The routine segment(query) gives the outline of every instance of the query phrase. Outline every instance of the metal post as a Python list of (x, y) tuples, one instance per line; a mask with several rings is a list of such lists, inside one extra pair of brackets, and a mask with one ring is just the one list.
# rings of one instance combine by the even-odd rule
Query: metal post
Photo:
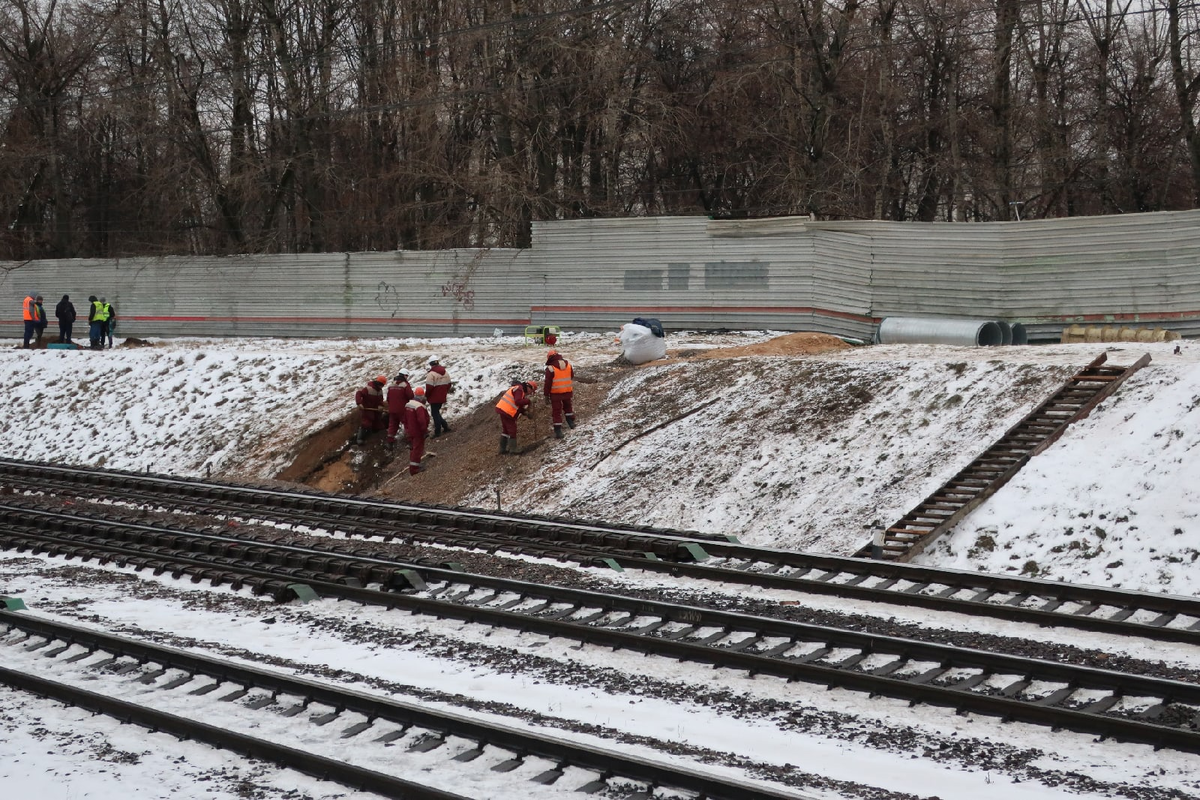
[(872, 540), (870, 557), (875, 560), (883, 560), (883, 546), (886, 540), (886, 532), (882, 530), (878, 530), (873, 535)]

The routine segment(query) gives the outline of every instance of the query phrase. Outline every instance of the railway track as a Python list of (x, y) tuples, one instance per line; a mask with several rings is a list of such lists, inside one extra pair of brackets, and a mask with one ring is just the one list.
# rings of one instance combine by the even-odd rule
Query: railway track
[[(375, 771), (313, 752), (313, 740), (335, 743), (353, 738), (356, 756), (387, 753), (392, 763), (397, 749), (419, 763), (411, 772), (434, 772), (444, 782), (448, 773), (489, 771), (505, 774), (519, 772), (529, 800), (551, 795), (537, 787), (554, 787), (555, 798), (572, 789), (580, 797), (604, 792), (606, 797), (644, 800), (686, 792), (708, 800), (803, 800), (804, 794), (718, 778), (705, 770), (661, 763), (429, 707), (344, 689), (242, 664), (7, 611), (0, 611), (0, 653), (6, 654), (0, 672), (1, 683), (187, 738), (192, 738), (387, 796), (415, 800), (466, 800), (463, 796), (428, 785), (429, 779), (417, 781)], [(196, 718), (228, 716), (225, 709), (237, 703), (263, 727), (285, 732), (290, 740), (287, 745), (203, 722)], [(155, 706), (180, 706), (179, 694), (186, 698), (187, 716), (168, 713)], [(274, 726), (262, 722), (266, 714), (276, 717)], [(83, 681), (97, 691), (80, 689)], [(302, 740), (306, 749), (294, 749)]]
[(109, 521), (7, 503), (0, 506), (0, 541), (5, 547), (129, 563), (166, 570), (173, 564), (203, 568), (209, 580), (298, 580), (320, 595), (600, 645), (890, 697), (1188, 751), (1200, 753), (1200, 685), (704, 608), (517, 581), (316, 548), (255, 542), (242, 537)]
[(522, 517), (489, 512), (226, 484), (197, 480), (0, 460), (0, 485), (14, 490), (163, 506), (195, 513), (220, 514), (325, 529), (348, 536), (430, 544), (557, 559), (585, 565), (641, 570), (708, 581), (757, 586), (1127, 636), (1137, 636), (1158, 641), (1200, 644), (1200, 601), (1188, 597), (1124, 591), (1032, 579), (747, 546), (723, 537), (644, 527), (625, 527), (547, 517)]

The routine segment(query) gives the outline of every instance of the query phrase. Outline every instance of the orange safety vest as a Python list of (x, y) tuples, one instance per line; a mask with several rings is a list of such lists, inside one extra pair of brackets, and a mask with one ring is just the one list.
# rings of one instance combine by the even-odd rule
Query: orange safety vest
[(496, 408), (511, 417), (515, 418), (518, 414), (520, 410), (515, 399), (514, 393), (518, 386), (513, 386), (507, 391), (496, 405)]
[(39, 319), (36, 312), (35, 299), (31, 296), (27, 296), (23, 302), (24, 321), (33, 321)]
[(573, 392), (573, 369), (569, 363), (564, 360), (557, 363), (565, 363), (568, 365), (564, 368), (553, 365), (549, 368), (552, 370), (552, 377), (550, 389), (550, 394), (561, 394)]

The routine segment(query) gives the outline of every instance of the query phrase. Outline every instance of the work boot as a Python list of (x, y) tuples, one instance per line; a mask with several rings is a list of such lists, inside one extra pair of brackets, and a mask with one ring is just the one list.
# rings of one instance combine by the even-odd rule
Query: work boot
[(569, 428), (573, 429), (577, 426), (574, 419), (573, 416), (567, 416), (566, 421)]
[(501, 436), (499, 450), (499, 454), (503, 455), (508, 453), (509, 437)]
[(360, 427), (357, 432), (355, 438), (356, 444), (361, 445), (365, 438), (365, 433), (364, 429)]
[(564, 439), (565, 437), (563, 430), (561, 425), (553, 425), (554, 435), (556, 439)]

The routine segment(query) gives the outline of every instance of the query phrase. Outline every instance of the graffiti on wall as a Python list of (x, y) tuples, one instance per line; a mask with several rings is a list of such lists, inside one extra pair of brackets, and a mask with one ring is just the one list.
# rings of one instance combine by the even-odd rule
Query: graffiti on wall
[(383, 311), (389, 314), (390, 318), (395, 318), (401, 309), (401, 296), (399, 290), (394, 286), (384, 281), (380, 281), (377, 286), (377, 293), (375, 297), (376, 305)]
[(453, 297), (455, 304), (462, 307), (465, 311), (472, 311), (474, 308), (474, 290), (469, 287), (466, 282), (455, 280), (451, 280), (443, 284), (441, 288), (441, 297)]

